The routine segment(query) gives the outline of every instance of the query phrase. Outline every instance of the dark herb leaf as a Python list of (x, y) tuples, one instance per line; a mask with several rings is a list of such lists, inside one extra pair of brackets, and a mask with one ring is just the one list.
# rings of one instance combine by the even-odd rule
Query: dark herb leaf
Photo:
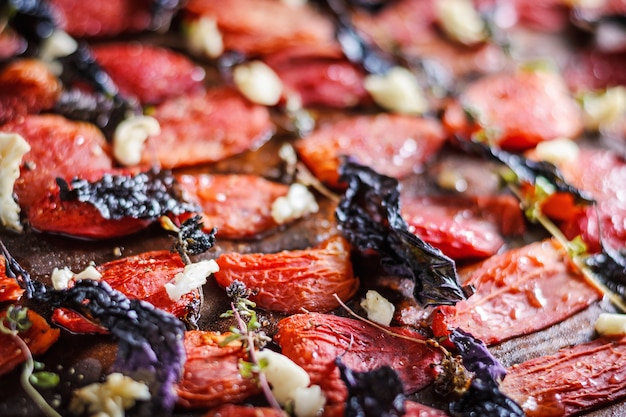
[(605, 247), (604, 246), (602, 251), (596, 254), (591, 255), (585, 259), (585, 264), (591, 269), (601, 282), (613, 292), (626, 299), (626, 257), (620, 251)]
[(213, 228), (209, 233), (204, 232), (203, 224), (201, 221), (203, 216), (197, 215), (185, 220), (177, 231), (177, 238), (173, 250), (180, 254), (181, 258), (184, 260), (189, 259), (189, 256), (203, 253), (212, 248), (215, 243), (217, 228)]
[(489, 351), (484, 343), (478, 339), (458, 328), (451, 331), (449, 338), (456, 348), (463, 360), (464, 365), (467, 370), (474, 373), (477, 378), (484, 379), (490, 379), (497, 382), (505, 378), (506, 373), (505, 369)]
[(178, 215), (187, 212), (196, 212), (200, 209), (195, 205), (184, 201), (182, 193), (170, 171), (161, 171), (156, 168), (134, 175), (115, 175), (107, 173), (97, 183), (75, 178), (69, 186), (62, 178), (57, 178), (57, 183), (60, 188), (60, 196), (62, 201), (76, 200), (89, 203), (95, 206), (105, 219), (120, 219), (126, 217), (131, 217), (141, 219), (156, 219), (162, 215), (169, 214)]
[(535, 161), (527, 158), (521, 155), (508, 152), (494, 146), (489, 146), (484, 143), (476, 141), (458, 140), (457, 142), (466, 150), (479, 153), (504, 165), (511, 169), (516, 176), (519, 182), (525, 182), (532, 185), (537, 184), (537, 178), (541, 177), (548, 181), (554, 187), (556, 192), (567, 193), (573, 195), (577, 203), (588, 205), (594, 203), (594, 199), (588, 194), (567, 183), (560, 172), (554, 164), (544, 161)]
[(461, 398), (457, 401), (452, 402), (449, 409), (450, 414), (455, 417), (522, 417), (526, 415), (519, 405), (500, 391), (496, 382), (490, 379), (485, 380), (474, 378), (469, 388)]
[(348, 391), (345, 413), (345, 417), (395, 417), (405, 415), (404, 405), (405, 399), (402, 382), (396, 372), (390, 367), (386, 366), (367, 372), (356, 372), (343, 365), (340, 356), (334, 360), (339, 369), (342, 381), (346, 384)]
[(173, 17), (182, 6), (183, 2), (182, 0), (152, 0), (150, 7), (151, 15), (150, 30), (155, 31), (164, 31), (168, 29), (171, 23)]
[(27, 41), (27, 48), (24, 55), (32, 56), (36, 54), (42, 41), (51, 36), (56, 26), (54, 20), (51, 7), (47, 1), (41, 0), (2, 0), (0, 3), (0, 20), (7, 19), (9, 25)]
[(410, 232), (407, 224), (401, 216), (399, 198), (399, 185), (396, 179), (379, 174), (369, 168), (352, 162), (344, 161), (340, 169), (341, 181), (348, 182), (348, 187), (337, 208), (335, 214), (341, 231), (352, 245), (362, 251), (375, 250), (381, 257), (381, 263), (386, 272), (411, 279), (415, 282), (414, 294), (417, 300), (424, 305), (438, 305), (445, 304), (452, 305), (466, 298), (459, 284), (454, 261), (446, 256), (438, 249), (433, 247)]

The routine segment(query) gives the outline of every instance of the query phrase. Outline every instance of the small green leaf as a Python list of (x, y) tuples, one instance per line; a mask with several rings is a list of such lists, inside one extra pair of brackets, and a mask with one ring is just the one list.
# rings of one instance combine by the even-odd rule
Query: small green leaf
[(41, 389), (45, 389), (52, 388), (58, 385), (60, 381), (59, 375), (53, 372), (41, 371), (42, 372), (37, 372), (30, 375), (29, 378), (30, 383), (34, 386)]

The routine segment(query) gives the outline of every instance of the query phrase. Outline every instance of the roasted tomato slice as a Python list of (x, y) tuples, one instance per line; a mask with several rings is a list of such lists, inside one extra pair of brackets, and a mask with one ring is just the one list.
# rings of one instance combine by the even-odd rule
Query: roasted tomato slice
[(19, 116), (23, 116), (30, 113), (35, 113), (52, 108), (61, 93), (61, 85), (57, 78), (46, 66), (42, 61), (31, 59), (11, 61), (0, 73), (0, 123), (5, 123)]
[(226, 287), (236, 280), (243, 282), (254, 294), (249, 298), (263, 309), (289, 314), (306, 311), (319, 312), (327, 312), (340, 306), (333, 294), (335, 294), (343, 301), (350, 299), (358, 289), (359, 281), (353, 275), (349, 244), (343, 237), (337, 236), (325, 241), (310, 249), (305, 250), (287, 251), (271, 254), (247, 254), (231, 253), (222, 255), (216, 260), (221, 270), (214, 274), (219, 286)]
[[(199, 291), (195, 290), (184, 295), (177, 301), (172, 301), (167, 294), (164, 285), (172, 280), (179, 273), (183, 273), (184, 263), (178, 254), (167, 251), (151, 251), (105, 263), (95, 268), (102, 274), (100, 279), (107, 282), (112, 288), (121, 292), (130, 298), (146, 301), (157, 307), (170, 313), (186, 322), (193, 323), (197, 320), (200, 301)], [(78, 315), (67, 310), (55, 314), (56, 323), (75, 333), (85, 332), (89, 329), (93, 330), (80, 320)]]
[[(32, 310), (28, 310), (27, 316), (32, 325), (29, 329), (23, 332), (19, 332), (17, 336), (21, 338), (26, 344), (33, 355), (38, 355), (47, 351), (57, 340), (60, 334), (60, 330), (51, 328), (44, 318), (39, 315)], [(15, 342), (14, 337), (6, 333), (0, 332), (0, 376), (9, 372), (26, 360), (26, 355), (21, 346)], [(5, 320), (6, 310), (0, 313), (0, 320)]]
[(165, 101), (156, 108), (153, 115), (161, 124), (161, 133), (150, 138), (142, 159), (146, 165), (152, 165), (158, 161), (163, 168), (170, 168), (215, 162), (253, 148), (271, 137), (275, 129), (267, 108), (250, 102), (232, 88), (214, 88), (203, 94), (190, 94)]
[(269, 407), (256, 407), (243, 405), (225, 404), (204, 414), (203, 417), (284, 417), (285, 413)]
[(515, 230), (518, 235), (524, 231), (524, 219), (518, 203), (513, 196), (504, 196), (465, 198), (449, 198), (413, 197), (403, 196), (401, 207), (403, 217), (409, 225), (411, 231), (425, 241), (438, 248), (446, 255), (456, 260), (478, 259), (494, 255), (504, 244), (503, 236), (506, 232)]
[(136, 97), (143, 104), (155, 104), (177, 96), (202, 90), (205, 73), (203, 69), (195, 64), (185, 56), (165, 48), (136, 43), (114, 43), (92, 47), (95, 58), (119, 88), (122, 95)]
[(423, 344), (424, 337), (415, 332), (399, 328), (388, 328), (393, 332), (414, 340), (393, 336), (358, 320), (331, 315), (314, 313), (293, 315), (280, 321), (275, 339), (282, 348), (282, 353), (306, 370), (311, 378), (311, 384), (319, 384), (326, 396), (328, 405), (344, 403), (347, 397), (347, 388), (340, 378), (339, 370), (335, 364), (335, 359), (341, 355), (343, 363), (349, 368), (359, 372), (372, 370), (384, 365), (392, 367), (399, 375), (404, 384), (405, 393), (413, 393), (433, 382), (436, 371), (432, 365), (440, 361), (441, 353)]
[(185, 408), (216, 407), (223, 404), (240, 402), (260, 391), (256, 380), (252, 378), (244, 378), (239, 369), (239, 362), (248, 360), (245, 349), (243, 349), (240, 342), (232, 342), (224, 346), (219, 345), (230, 334), (199, 331), (188, 331), (185, 335), (184, 344), (187, 358), (184, 367), (182, 379), (176, 384), (175, 388), (178, 395), (178, 405)]
[(458, 100), (449, 105), (446, 109), (443, 120), (450, 134), (469, 139), (474, 133), (482, 131), (493, 144), (507, 150), (518, 151), (531, 148), (541, 142), (561, 137), (576, 138), (582, 131), (581, 110), (569, 93), (563, 81), (557, 74), (539, 70), (519, 70), (514, 72), (501, 73), (483, 77), (469, 85)]
[(51, 115), (30, 115), (0, 126), (0, 131), (18, 133), (29, 143), (31, 150), (24, 156), (20, 176), (15, 183), (14, 190), (17, 195), (20, 206), (27, 212), (30, 206), (39, 201), (46, 195), (58, 188), (55, 180), (58, 176), (68, 181), (77, 176), (91, 180), (99, 178), (103, 172), (110, 172), (113, 168), (113, 163), (109, 153), (109, 148), (103, 135), (94, 125), (82, 122), (70, 121), (61, 116)]
[(196, 175), (182, 175), (178, 177), (179, 184), (190, 200), (195, 202), (201, 207), (203, 214), (203, 224), (208, 231), (217, 226), (217, 234), (218, 238), (235, 239), (253, 238), (278, 226), (271, 213), (273, 202), (279, 197), (287, 195), (289, 187), (283, 184), (270, 181), (258, 176), (240, 174), (222, 175), (198, 174)]
[(626, 85), (626, 72), (622, 69), (626, 67), (626, 52), (616, 53), (608, 53), (592, 50), (585, 50), (571, 56), (564, 71), (564, 75), (570, 88), (576, 91), (585, 90), (593, 90), (622, 85)]
[(0, 257), (0, 302), (12, 301), (16, 301), (20, 299), (24, 291), (19, 285), (14, 278), (6, 276), (6, 262), (4, 257)]
[(341, 120), (321, 127), (310, 135), (296, 142), (295, 147), (300, 157), (318, 179), (334, 187), (339, 187), (338, 171), (341, 156), (352, 156), (358, 163), (368, 166), (382, 174), (400, 178), (423, 169), (425, 162), (437, 153), (445, 141), (444, 131), (436, 120), (403, 115), (379, 114), (371, 116), (357, 116)]
[(549, 240), (535, 243), (494, 256), (471, 268), (466, 273), (460, 271), (464, 285), (473, 285), (477, 292), (464, 301), (458, 303), (454, 306), (441, 306), (433, 314), (433, 329), (437, 335), (443, 336), (449, 328), (459, 327), (488, 344), (494, 344), (507, 339), (531, 333), (558, 323), (577, 312), (582, 310), (601, 298), (601, 294), (593, 287), (570, 265), (566, 254), (555, 242)]
[(227, 3), (218, 1), (206, 0), (192, 0), (187, 2), (186, 9), (189, 13), (191, 19), (206, 17), (214, 19), (221, 34), (225, 50), (242, 52), (250, 55), (266, 54), (290, 47), (332, 42), (334, 38), (334, 28), (331, 22), (315, 11), (313, 7), (306, 5), (299, 7), (292, 7), (283, 2), (278, 2), (271, 0), (232, 0)]
[(548, 415), (571, 416), (595, 409), (626, 397), (626, 337), (613, 341), (601, 338), (594, 341), (563, 349), (555, 354), (536, 358), (508, 368), (506, 377), (500, 387), (501, 391), (519, 403), (528, 417), (536, 417)]

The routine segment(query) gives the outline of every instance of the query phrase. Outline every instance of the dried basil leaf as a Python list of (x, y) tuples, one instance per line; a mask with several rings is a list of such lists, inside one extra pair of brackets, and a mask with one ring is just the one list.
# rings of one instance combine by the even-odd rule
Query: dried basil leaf
[(463, 359), (463, 363), (466, 369), (476, 375), (474, 376), (483, 379), (490, 379), (497, 382), (503, 379), (506, 375), (506, 370), (499, 362), (489, 351), (483, 341), (475, 338), (475, 337), (459, 328), (451, 331), (449, 338)]
[(379, 174), (370, 168), (345, 160), (340, 169), (340, 180), (349, 183), (346, 191), (335, 212), (340, 230), (354, 247), (361, 251), (374, 250), (381, 256), (381, 264), (387, 273), (412, 279), (415, 284), (414, 295), (417, 301), (424, 305), (452, 305), (466, 298), (459, 282), (454, 261), (445, 255), (438, 249), (425, 242), (410, 232), (407, 224), (401, 216), (399, 198), (399, 185), (396, 179)]
[(0, 20), (6, 21), (9, 25), (27, 41), (27, 46), (24, 55), (33, 56), (37, 54), (39, 47), (44, 40), (51, 36), (55, 29), (56, 25), (53, 16), (52, 9), (49, 2), (41, 0), (5, 0), (0, 2)]
[(162, 215), (169, 214), (177, 215), (189, 212), (199, 212), (197, 205), (185, 201), (175, 179), (170, 171), (162, 171), (154, 168), (146, 172), (142, 172), (135, 175), (116, 175), (107, 173), (99, 181), (93, 182), (77, 178), (73, 179), (69, 185), (61, 178), (57, 178), (57, 183), (60, 188), (60, 197), (62, 201), (68, 201), (75, 200), (89, 203), (95, 206), (105, 219), (120, 219), (126, 217), (131, 217), (141, 219), (156, 219)]
[(584, 261), (586, 265), (591, 269), (601, 282), (613, 292), (626, 300), (626, 258), (622, 252), (604, 246), (601, 252), (588, 256)]
[(405, 414), (404, 404), (405, 400), (402, 382), (397, 374), (391, 367), (385, 366), (366, 372), (356, 372), (344, 365), (339, 356), (335, 362), (340, 371), (340, 375), (348, 390), (345, 412), (345, 417), (398, 417)]

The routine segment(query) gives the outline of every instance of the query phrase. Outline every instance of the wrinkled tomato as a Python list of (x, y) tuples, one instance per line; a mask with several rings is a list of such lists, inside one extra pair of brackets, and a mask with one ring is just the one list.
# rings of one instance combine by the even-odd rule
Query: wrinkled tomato
[(404, 385), (405, 393), (413, 393), (433, 382), (436, 371), (432, 365), (438, 363), (442, 353), (421, 343), (426, 339), (419, 334), (403, 328), (388, 328), (393, 332), (412, 339), (395, 337), (359, 320), (331, 315), (311, 313), (293, 315), (280, 321), (275, 339), (279, 344), (284, 354), (308, 372), (311, 379), (311, 384), (319, 385), (325, 393), (328, 405), (344, 403), (347, 397), (347, 388), (340, 378), (339, 371), (334, 360), (340, 355), (344, 364), (351, 369), (360, 372), (372, 370), (384, 365), (392, 367), (399, 375)]
[(493, 144), (507, 150), (519, 151), (531, 148), (541, 142), (562, 137), (575, 138), (583, 131), (580, 108), (570, 95), (564, 83), (557, 74), (538, 70), (518, 70), (510, 73), (502, 73), (486, 76), (468, 85), (458, 100), (450, 104), (446, 109), (443, 120), (450, 134), (468, 139), (475, 133), (482, 131)]
[(360, 281), (353, 276), (349, 244), (343, 237), (335, 236), (310, 249), (291, 251), (284, 251), (272, 254), (248, 254), (232, 253), (221, 255), (216, 261), (221, 269), (213, 275), (220, 286), (226, 287), (236, 280), (243, 282), (253, 293), (250, 298), (259, 308), (289, 314), (306, 311), (319, 312), (327, 312), (340, 306), (334, 295), (345, 301), (351, 298), (357, 291)]
[(203, 417), (285, 417), (285, 413), (269, 407), (255, 407), (243, 405), (225, 404), (204, 414)]
[(4, 257), (0, 257), (0, 302), (12, 301), (16, 301), (20, 299), (24, 291), (19, 285), (14, 278), (10, 277), (6, 275), (6, 262)]
[(273, 134), (274, 128), (268, 109), (263, 106), (251, 103), (236, 91), (228, 88), (214, 88), (203, 94), (190, 94), (168, 100), (156, 107), (153, 115), (160, 123), (161, 133), (150, 138), (141, 160), (147, 165), (153, 165), (156, 161), (164, 168), (174, 168), (218, 161), (258, 146)]
[(176, 384), (175, 388), (178, 395), (178, 405), (186, 408), (215, 407), (229, 403), (238, 403), (259, 392), (258, 384), (255, 379), (242, 376), (239, 367), (239, 362), (248, 360), (246, 352), (242, 347), (240, 342), (232, 342), (224, 346), (219, 345), (229, 334), (199, 331), (187, 331), (185, 335), (184, 344), (187, 358), (184, 367), (182, 379)]
[(371, 116), (358, 116), (344, 119), (321, 127), (308, 136), (296, 141), (295, 148), (302, 160), (319, 180), (333, 187), (339, 187), (338, 171), (341, 156), (351, 156), (359, 163), (370, 167), (381, 174), (399, 178), (422, 170), (426, 162), (438, 152), (445, 140), (443, 129), (437, 120), (403, 115), (395, 115), (383, 113)]
[(433, 314), (433, 330), (437, 336), (444, 336), (449, 328), (461, 328), (489, 345), (511, 338), (531, 333), (553, 325), (582, 310), (601, 298), (600, 292), (585, 281), (581, 274), (570, 265), (566, 253), (553, 240), (540, 241), (493, 256), (479, 264), (468, 269), (467, 273), (460, 271), (464, 285), (473, 285), (477, 291), (465, 301), (461, 301), (454, 306), (444, 306), (437, 308)]
[(267, 180), (260, 176), (248, 175), (220, 175), (199, 174), (195, 175), (180, 175), (177, 180), (190, 201), (195, 202), (201, 207), (204, 227), (209, 230), (216, 226), (218, 238), (234, 239), (253, 238), (278, 226), (271, 214), (272, 204), (279, 197), (287, 195), (289, 187), (283, 184)]

